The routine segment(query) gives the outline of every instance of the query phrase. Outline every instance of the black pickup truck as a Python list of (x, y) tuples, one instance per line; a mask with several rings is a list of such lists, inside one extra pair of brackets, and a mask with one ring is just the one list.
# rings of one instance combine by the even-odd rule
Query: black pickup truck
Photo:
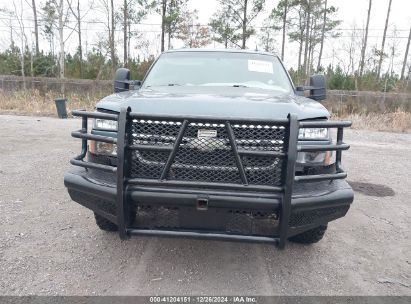
[[(145, 235), (179, 237), (192, 237), (277, 243), (282, 249), (287, 239), (298, 243), (315, 243), (322, 238), (329, 222), (345, 215), (353, 200), (353, 191), (344, 179), (346, 175), (341, 166), (341, 153), (350, 147), (343, 142), (343, 130), (352, 124), (346, 121), (334, 122), (329, 120), (330, 113), (318, 102), (326, 98), (325, 78), (322, 74), (310, 77), (310, 86), (295, 87), (279, 58), (271, 53), (231, 50), (182, 49), (165, 52), (154, 63), (143, 81), (132, 81), (128, 70), (123, 68), (117, 71), (114, 83), (114, 93), (98, 102), (96, 112), (72, 111), (72, 115), (82, 117), (82, 128), (71, 135), (82, 140), (82, 152), (70, 161), (75, 167), (65, 174), (64, 182), (72, 199), (93, 211), (98, 226), (104, 231), (118, 231), (123, 240), (131, 235)], [(308, 98), (304, 97), (304, 90), (309, 91)], [(87, 127), (92, 118), (92, 128)]]

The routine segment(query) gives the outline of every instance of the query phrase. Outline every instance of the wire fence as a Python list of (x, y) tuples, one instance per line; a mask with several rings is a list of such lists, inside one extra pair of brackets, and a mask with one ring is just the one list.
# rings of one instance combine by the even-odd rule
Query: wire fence
[[(41, 77), (1, 76), (0, 77), (0, 91), (6, 94), (12, 94), (15, 92), (28, 92), (33, 91), (36, 96), (52, 96), (63, 95), (67, 97), (82, 98), (86, 97), (93, 102), (104, 96), (111, 94), (113, 90), (113, 82), (109, 80), (64, 79)], [(369, 113), (374, 112), (381, 113), (401, 111), (407, 112), (411, 112), (411, 94), (408, 93), (390, 92), (350, 91), (336, 90), (329, 90), (327, 98), (324, 104), (327, 108), (338, 115), (356, 113)]]
[(4, 92), (9, 92), (27, 90), (36, 90), (40, 95), (44, 95), (49, 92), (59, 92), (63, 94), (77, 94), (81, 95), (85, 94), (98, 96), (111, 94), (113, 87), (113, 82), (109, 80), (98, 80), (76, 79), (63, 79), (43, 77), (31, 77), (9, 76), (0, 76), (0, 89)]

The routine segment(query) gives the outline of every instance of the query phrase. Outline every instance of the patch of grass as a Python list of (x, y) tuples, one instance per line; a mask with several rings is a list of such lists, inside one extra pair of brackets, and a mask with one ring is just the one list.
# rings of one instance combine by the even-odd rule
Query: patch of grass
[(377, 131), (395, 132), (404, 133), (411, 133), (411, 112), (397, 111), (390, 113), (356, 113), (340, 115), (336, 116), (332, 116), (333, 120), (350, 120), (353, 122), (352, 129), (359, 129)]
[(337, 96), (331, 96), (322, 104), (329, 110), (334, 120), (342, 119), (349, 120), (353, 122), (352, 128), (357, 129), (361, 129), (392, 132), (411, 133), (411, 95), (407, 94), (395, 94), (395, 93), (384, 95), (374, 92), (362, 92), (355, 97), (347, 95), (343, 100)]
[(399, 111), (407, 112), (411, 112), (411, 94), (397, 93), (389, 93), (385, 94), (380, 92), (359, 92), (337, 91), (329, 91), (327, 98), (323, 103), (330, 111), (339, 115), (344, 115), (348, 113), (391, 113)]
[[(57, 113), (54, 100), (61, 97), (61, 94), (53, 91), (49, 91), (44, 94), (40, 94), (39, 90), (23, 90), (11, 92), (1, 91), (0, 89), (0, 112), (7, 113), (42, 116), (57, 116)], [(86, 92), (81, 94), (77, 93), (70, 93), (66, 95), (67, 101), (67, 110), (70, 114), (70, 110), (79, 109), (94, 110), (96, 104), (103, 96), (90, 95)]]

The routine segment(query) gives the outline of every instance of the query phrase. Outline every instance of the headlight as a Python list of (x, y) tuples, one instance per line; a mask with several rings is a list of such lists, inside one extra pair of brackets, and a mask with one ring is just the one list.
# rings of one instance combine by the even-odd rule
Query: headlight
[(329, 135), (328, 133), (329, 133), (327, 128), (301, 128), (299, 131), (299, 139), (328, 139)]
[(118, 125), (117, 121), (101, 119), (98, 118), (94, 120), (94, 129), (103, 130), (113, 131), (117, 131), (117, 127)]
[[(297, 158), (297, 163), (304, 165), (323, 165), (328, 166), (334, 162), (332, 156), (332, 151), (328, 151), (324, 152), (299, 152)], [(299, 140), (330, 140), (329, 131), (327, 128), (301, 128), (299, 131)]]
[[(90, 140), (89, 143), (89, 151), (94, 154), (113, 156), (116, 156), (117, 152), (117, 146), (114, 144), (96, 141)], [(93, 129), (103, 131), (117, 131), (118, 127), (118, 122), (116, 121), (97, 118), (94, 121), (93, 125)]]
[(100, 142), (96, 142), (96, 154), (110, 155), (115, 156), (117, 155), (117, 145), (115, 144)]
[(326, 151), (324, 152), (299, 152), (297, 158), (296, 162), (299, 164), (306, 165), (319, 165), (328, 166), (334, 163), (334, 161), (332, 157), (333, 155), (332, 151)]
[(117, 154), (117, 145), (115, 144), (100, 142), (92, 140), (89, 140), (88, 147), (90, 153), (99, 155), (116, 156)]

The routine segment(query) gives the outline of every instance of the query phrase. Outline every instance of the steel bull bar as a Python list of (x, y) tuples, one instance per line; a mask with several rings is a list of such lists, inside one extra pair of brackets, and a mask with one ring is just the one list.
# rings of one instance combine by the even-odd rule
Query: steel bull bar
[[(159, 236), (172, 237), (189, 237), (238, 241), (246, 241), (276, 243), (283, 249), (288, 236), (289, 222), (291, 211), (291, 201), (294, 184), (343, 179), (347, 176), (341, 166), (342, 151), (350, 148), (343, 141), (343, 128), (351, 126), (351, 121), (298, 121), (298, 117), (294, 114), (289, 114), (287, 119), (279, 120), (269, 120), (228, 118), (215, 118), (196, 116), (160, 115), (150, 115), (132, 112), (130, 108), (122, 108), (119, 114), (111, 114), (79, 110), (73, 111), (72, 116), (82, 117), (82, 129), (72, 132), (72, 136), (82, 140), (82, 153), (70, 160), (70, 164), (88, 169), (105, 171), (116, 175), (116, 216), (104, 212), (91, 205), (88, 207), (118, 225), (120, 237), (124, 239), (131, 235)], [(278, 194), (280, 200), (278, 234), (271, 236), (248, 235), (225, 233), (203, 230), (149, 229), (139, 229), (127, 226), (130, 205), (127, 202), (127, 191), (130, 185), (144, 185), (154, 187), (175, 187), (195, 189), (203, 188), (235, 192), (239, 190)], [(204, 182), (198, 181), (176, 180), (169, 178), (169, 173), (172, 167), (188, 126), (193, 123), (205, 121), (218, 124), (224, 127), (240, 178), (241, 183)], [(284, 127), (284, 149), (280, 151), (259, 151), (242, 149), (238, 147), (232, 127), (239, 124), (270, 125), (274, 124)], [(172, 145), (142, 145), (134, 142), (131, 138), (133, 132), (132, 124), (139, 120), (144, 121), (156, 121), (179, 122), (180, 129)], [(266, 185), (250, 184), (247, 178), (246, 170), (241, 158), (248, 155), (271, 156), (282, 159), (283, 169), (281, 175), (281, 183), (276, 185)], [(326, 174), (295, 176), (295, 167), (298, 152), (320, 152), (323, 151), (336, 151), (336, 173)], [(137, 150), (146, 151), (168, 151), (169, 155), (158, 179), (138, 178), (131, 176), (132, 153)], [(117, 144), (117, 167), (89, 162), (85, 160), (88, 150), (88, 140)], [(336, 144), (318, 144), (298, 145), (299, 128), (332, 128), (337, 129)], [(117, 138), (97, 135), (88, 132), (88, 119), (96, 118), (117, 121), (118, 127)]]

